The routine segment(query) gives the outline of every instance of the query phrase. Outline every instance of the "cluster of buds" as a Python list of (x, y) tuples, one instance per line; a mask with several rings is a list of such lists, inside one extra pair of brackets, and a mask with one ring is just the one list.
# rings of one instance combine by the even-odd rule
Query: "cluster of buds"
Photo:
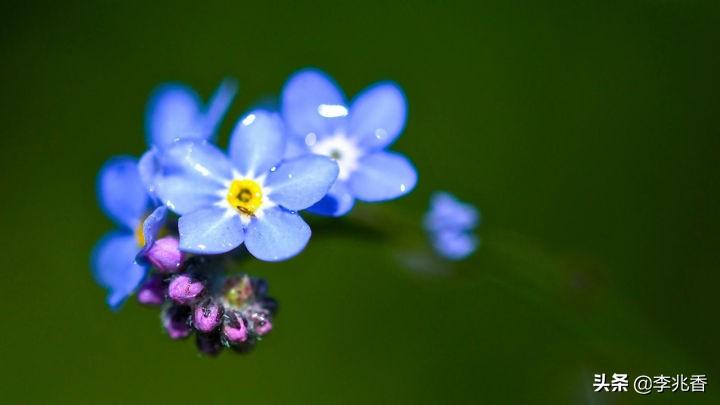
[(138, 291), (137, 298), (140, 303), (147, 305), (162, 306), (162, 324), (171, 339), (184, 339), (194, 334), (198, 349), (201, 353), (213, 356), (219, 354), (224, 347), (241, 352), (247, 352), (272, 329), (272, 318), (277, 308), (276, 301), (267, 296), (268, 287), (265, 280), (238, 274), (226, 275), (221, 262), (211, 256), (194, 256), (186, 259), (177, 248), (177, 239), (171, 236), (158, 240), (147, 253), (146, 259), (155, 269)]

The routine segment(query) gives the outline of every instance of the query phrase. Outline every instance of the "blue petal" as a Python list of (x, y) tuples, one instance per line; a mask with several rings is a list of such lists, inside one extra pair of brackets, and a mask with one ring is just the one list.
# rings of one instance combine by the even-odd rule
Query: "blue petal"
[(101, 168), (98, 178), (98, 196), (101, 206), (105, 213), (119, 225), (132, 229), (138, 226), (147, 209), (149, 202), (149, 196), (140, 178), (137, 165), (134, 159), (127, 157), (117, 157), (110, 160)]
[(315, 133), (319, 138), (333, 133), (346, 125), (347, 106), (342, 92), (332, 79), (323, 72), (316, 69), (304, 69), (294, 74), (286, 83), (282, 92), (282, 112), (288, 132), (292, 135), (303, 138), (310, 133)]
[(167, 208), (164, 206), (160, 206), (155, 209), (145, 220), (143, 224), (143, 236), (145, 243), (143, 248), (138, 255), (140, 257), (150, 249), (154, 243), (160, 231), (164, 225), (167, 215)]
[(232, 167), (226, 156), (218, 149), (206, 142), (194, 142), (182, 141), (175, 144), (160, 155), (160, 164), (163, 174), (157, 177), (155, 181), (156, 188), (155, 193), (168, 208), (181, 215), (212, 205), (223, 198), (222, 192), (232, 177)]
[(268, 175), (265, 185), (270, 188), (269, 199), (290, 210), (302, 210), (314, 204), (324, 197), (336, 179), (339, 171), (337, 163), (327, 157), (318, 155), (306, 155), (291, 160), (285, 161), (275, 170)]
[(356, 198), (364, 201), (373, 202), (393, 199), (401, 196), (411, 191), (415, 186), (417, 179), (416, 171), (408, 159), (399, 154), (386, 152), (377, 152), (360, 158), (359, 167), (351, 176), (349, 180), (349, 186)]
[(392, 143), (401, 133), (405, 126), (407, 109), (405, 96), (397, 84), (390, 82), (383, 82), (374, 85), (360, 93), (354, 100), (351, 105), (348, 129), (348, 134), (357, 138), (360, 146), (366, 149), (381, 149)]
[(138, 162), (138, 169), (139, 175), (147, 191), (152, 196), (155, 192), (157, 176), (161, 173), (157, 155), (158, 153), (157, 149), (153, 147), (141, 156)]
[(210, 207), (181, 216), (178, 223), (180, 239), (180, 247), (182, 251), (199, 254), (216, 254), (228, 252), (243, 243), (244, 233), (239, 214), (226, 208), (216, 207)]
[(215, 182), (192, 175), (171, 175), (161, 177), (157, 182), (156, 194), (165, 205), (177, 214), (182, 215), (207, 207), (211, 206), (222, 200), (223, 186)]
[(188, 86), (175, 83), (168, 83), (160, 86), (151, 94), (146, 110), (146, 129), (148, 146), (167, 147), (179, 139), (205, 139), (206, 135), (202, 127), (202, 114), (201, 110), (202, 102), (198, 94)]
[(230, 156), (236, 168), (244, 175), (257, 175), (267, 172), (281, 160), (285, 151), (285, 139), (282, 121), (277, 114), (261, 110), (254, 110), (239, 120), (231, 136), (229, 150)]
[(452, 260), (460, 260), (465, 258), (475, 251), (479, 242), (477, 238), (473, 235), (461, 232), (449, 231), (443, 231), (434, 235), (433, 240), (433, 245), (440, 255)]
[(136, 263), (135, 258), (139, 248), (133, 234), (129, 232), (113, 232), (106, 235), (94, 248), (92, 261), (94, 277), (99, 284), (108, 290), (107, 303), (112, 309), (117, 309), (124, 300), (135, 291), (146, 275), (146, 268)]
[(309, 227), (298, 214), (283, 209), (278, 206), (264, 211), (262, 217), (255, 217), (246, 230), (245, 244), (249, 252), (258, 259), (266, 261), (281, 261), (296, 255), (305, 247), (311, 236), (311, 231)]
[(232, 179), (232, 172), (233, 168), (231, 162), (222, 151), (205, 141), (183, 141), (175, 143), (172, 147), (165, 150), (159, 157), (159, 164), (164, 175), (173, 174), (181, 174), (195, 177), (222, 184)]
[(314, 205), (308, 208), (308, 211), (320, 215), (336, 217), (343, 216), (351, 210), (354, 204), (354, 198), (348, 187), (346, 182), (336, 181), (330, 189), (327, 195)]
[(219, 87), (211, 97), (204, 115), (204, 130), (206, 135), (205, 139), (211, 139), (216, 132), (222, 120), (229, 108), (237, 92), (237, 81), (232, 78), (227, 78), (221, 82)]
[(424, 219), (424, 224), (425, 228), (431, 231), (448, 230), (462, 231), (471, 229), (475, 227), (479, 221), (479, 213), (475, 207), (469, 204), (463, 203), (450, 194), (445, 192), (436, 192), (431, 198), (431, 206), (430, 210)]

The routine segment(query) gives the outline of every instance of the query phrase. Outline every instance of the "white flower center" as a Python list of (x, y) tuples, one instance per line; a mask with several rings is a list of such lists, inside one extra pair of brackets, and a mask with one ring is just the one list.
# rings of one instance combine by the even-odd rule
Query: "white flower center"
[(307, 145), (312, 152), (316, 154), (328, 156), (337, 162), (339, 169), (338, 179), (343, 181), (348, 179), (353, 171), (358, 168), (358, 159), (362, 156), (362, 152), (355, 141), (341, 133), (336, 134), (321, 140), (317, 142), (315, 134), (310, 133), (305, 140)]

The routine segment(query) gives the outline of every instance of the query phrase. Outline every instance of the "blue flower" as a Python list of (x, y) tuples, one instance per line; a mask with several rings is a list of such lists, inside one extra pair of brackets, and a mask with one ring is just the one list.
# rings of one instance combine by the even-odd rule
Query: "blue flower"
[(163, 206), (154, 209), (151, 199), (141, 181), (135, 159), (128, 157), (116, 157), (107, 162), (100, 171), (97, 186), (99, 202), (103, 210), (119, 228), (105, 235), (95, 247), (92, 257), (93, 273), (98, 283), (108, 290), (107, 303), (112, 309), (117, 309), (128, 296), (134, 292), (147, 274), (147, 266), (136, 261), (136, 257), (152, 245), (164, 222), (167, 210)]
[(306, 69), (298, 72), (289, 79), (282, 92), (282, 114), (289, 134), (288, 157), (309, 153), (328, 156), (335, 160), (339, 166), (338, 178), (325, 198), (308, 210), (321, 215), (340, 216), (350, 211), (355, 199), (372, 202), (394, 199), (411, 191), (416, 184), (417, 174), (411, 162), (403, 155), (383, 150), (398, 138), (404, 128), (406, 119), (406, 102), (403, 92), (395, 83), (389, 82), (376, 83), (363, 91), (351, 102), (347, 102), (341, 90), (328, 75), (318, 70)]
[(209, 140), (213, 138), (237, 91), (237, 84), (234, 79), (227, 78), (223, 81), (204, 107), (200, 97), (193, 89), (185, 85), (177, 83), (166, 83), (154, 90), (147, 105), (145, 123), (146, 140), (150, 150), (143, 155), (139, 164), (140, 176), (152, 194), (154, 188), (155, 178), (159, 169), (157, 159), (157, 154), (179, 140), (191, 140), (200, 141)]
[(463, 203), (447, 192), (436, 192), (431, 198), (430, 209), (424, 219), (424, 226), (431, 238), (434, 247), (439, 254), (451, 260), (460, 260), (470, 255), (478, 247), (478, 238), (472, 232), (478, 224), (480, 219), (479, 213), (475, 207), (469, 204)]
[(282, 161), (285, 148), (284, 128), (278, 114), (256, 109), (239, 120), (231, 136), (228, 157), (210, 143), (188, 141), (178, 142), (161, 154), (162, 175), (158, 177), (156, 194), (167, 206), (181, 216), (178, 223), (181, 251), (202, 254), (217, 254), (229, 251), (244, 243), (250, 253), (261, 260), (272, 261), (284, 260), (299, 253), (306, 246), (311, 234), (310, 228), (296, 212), (315, 204), (326, 194), (338, 175), (338, 166), (331, 159), (315, 155), (308, 155)]
[(136, 290), (146, 275), (148, 266), (143, 259), (145, 254), (152, 246), (165, 220), (167, 210), (164, 206), (158, 207), (151, 195), (158, 169), (157, 153), (179, 140), (206, 140), (213, 135), (236, 93), (236, 82), (228, 78), (221, 84), (205, 108), (197, 93), (185, 85), (173, 83), (163, 84), (154, 91), (148, 103), (146, 113), (146, 136), (150, 149), (137, 164), (133, 158), (121, 157), (110, 160), (100, 171), (98, 183), (98, 196), (102, 207), (121, 229), (108, 234), (97, 244), (92, 257), (94, 275), (98, 283), (109, 290), (107, 301), (111, 308), (116, 309), (131, 294)]

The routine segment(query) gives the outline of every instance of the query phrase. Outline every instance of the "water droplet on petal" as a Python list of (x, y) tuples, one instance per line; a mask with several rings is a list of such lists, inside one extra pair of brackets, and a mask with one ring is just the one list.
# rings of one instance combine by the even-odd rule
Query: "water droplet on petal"
[(317, 137), (316, 134), (311, 132), (312, 133), (308, 133), (305, 138), (305, 143), (307, 146), (311, 146), (315, 145), (317, 141)]
[(324, 117), (329, 118), (343, 117), (348, 115), (348, 111), (346, 107), (342, 105), (334, 104), (320, 104), (317, 109), (319, 114)]
[(256, 118), (255, 114), (250, 114), (242, 120), (242, 124), (246, 126), (247, 126), (253, 123), (254, 122)]

